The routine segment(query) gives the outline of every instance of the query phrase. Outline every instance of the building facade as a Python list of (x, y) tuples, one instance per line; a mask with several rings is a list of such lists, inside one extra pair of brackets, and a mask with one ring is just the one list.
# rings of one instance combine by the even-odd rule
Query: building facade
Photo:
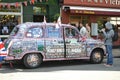
[(60, 11), (59, 7), (58, 2), (57, 0), (0, 0), (0, 37), (3, 38), (7, 38), (14, 27), (15, 25), (25, 22), (43, 22), (44, 15), (46, 17), (46, 21), (49, 22), (53, 22), (59, 15)]
[[(74, 25), (79, 22), (82, 22), (84, 25), (84, 27), (86, 23), (89, 23), (91, 27), (91, 36), (99, 36), (100, 33), (98, 33), (98, 29), (102, 29), (104, 27), (104, 23), (107, 21), (108, 17), (110, 21), (113, 25), (116, 32), (117, 31), (120, 37), (120, 34), (120, 0), (61, 0), (62, 4), (61, 10), (62, 20), (63, 23), (69, 23)], [(119, 39), (119, 40), (115, 42), (114, 43), (115, 46), (120, 45), (120, 38)]]

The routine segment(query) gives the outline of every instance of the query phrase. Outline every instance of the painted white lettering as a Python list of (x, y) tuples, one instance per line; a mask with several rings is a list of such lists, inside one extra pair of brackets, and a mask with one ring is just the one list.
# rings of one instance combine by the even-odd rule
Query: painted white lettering
[(88, 0), (88, 2), (92, 2), (92, 0)]
[(82, 2), (86, 2), (87, 1), (89, 3), (93, 3), (91, 2), (96, 3), (101, 3), (105, 2), (105, 4), (116, 5), (120, 5), (120, 0), (79, 0)]
[(110, 0), (110, 4), (115, 5), (116, 4), (116, 0)]
[(57, 52), (63, 52), (62, 49), (57, 49)]
[(81, 0), (81, 2), (84, 2), (84, 0)]
[(47, 52), (52, 53), (56, 52), (55, 51), (54, 49), (48, 49)]
[(103, 3), (103, 0), (99, 0), (100, 3)]
[(118, 5), (118, 0), (116, 0), (116, 5)]
[(80, 53), (81, 53), (81, 49), (72, 49), (71, 52)]
[(95, 3), (98, 3), (98, 0), (94, 0)]
[(118, 1), (118, 5), (120, 5), (120, 0)]
[(108, 1), (110, 0), (105, 0), (105, 3), (108, 4)]

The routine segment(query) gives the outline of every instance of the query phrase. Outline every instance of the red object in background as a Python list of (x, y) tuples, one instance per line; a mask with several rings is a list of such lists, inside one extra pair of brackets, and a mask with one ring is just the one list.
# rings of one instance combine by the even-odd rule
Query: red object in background
[[(4, 44), (0, 39), (0, 62), (1, 62), (2, 62), (7, 55), (7, 51), (5, 49)], [(1, 67), (1, 63), (0, 64), (0, 68)]]
[(1, 40), (0, 43), (0, 51), (4, 49), (4, 44)]
[(35, 0), (31, 0), (31, 3), (34, 4)]
[(17, 1), (15, 4), (16, 9), (19, 5), (19, 3)]
[(27, 1), (24, 1), (24, 5), (27, 6)]

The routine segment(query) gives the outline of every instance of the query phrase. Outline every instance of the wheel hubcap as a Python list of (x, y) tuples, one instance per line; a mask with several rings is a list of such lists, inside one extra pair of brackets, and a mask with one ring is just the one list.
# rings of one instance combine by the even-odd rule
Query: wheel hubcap
[(36, 54), (32, 54), (28, 56), (27, 61), (30, 66), (37, 66), (39, 62), (39, 56)]
[(96, 52), (94, 55), (94, 60), (98, 62), (99, 61), (101, 60), (101, 56), (99, 52)]

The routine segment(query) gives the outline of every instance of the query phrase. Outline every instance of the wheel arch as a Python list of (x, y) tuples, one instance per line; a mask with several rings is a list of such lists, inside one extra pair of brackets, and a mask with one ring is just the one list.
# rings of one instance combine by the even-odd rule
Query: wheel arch
[[(101, 63), (102, 62), (104, 58), (104, 53), (105, 55), (104, 50), (105, 49), (100, 48), (96, 48), (92, 50), (90, 56), (90, 62), (93, 63)], [(94, 51), (95, 53), (96, 51), (100, 51), (101, 55), (101, 59), (98, 61), (93, 60)]]
[(91, 52), (90, 57), (92, 55), (93, 51), (97, 50), (101, 50), (104, 56), (106, 55), (105, 50), (103, 48), (97, 47), (91, 50)]
[[(31, 53), (27, 53), (24, 55), (21, 60), (22, 60), (22, 62), (26, 68), (33, 69), (33, 68), (36, 68), (39, 67), (40, 65), (43, 62), (43, 55), (40, 53), (39, 52), (31, 52)], [(35, 59), (38, 59), (35, 61), (36, 64), (34, 65), (29, 64), (29, 62), (27, 61), (27, 59), (29, 55), (34, 55), (35, 54), (37, 57), (40, 57)], [(34, 60), (35, 58), (30, 58), (31, 60), (33, 60), (33, 62), (30, 63), (34, 63)], [(38, 61), (37, 60), (38, 60)]]
[(28, 52), (23, 55), (22, 60), (23, 60), (26, 55), (31, 54), (39, 54), (43, 60), (44, 56), (41, 52)]

